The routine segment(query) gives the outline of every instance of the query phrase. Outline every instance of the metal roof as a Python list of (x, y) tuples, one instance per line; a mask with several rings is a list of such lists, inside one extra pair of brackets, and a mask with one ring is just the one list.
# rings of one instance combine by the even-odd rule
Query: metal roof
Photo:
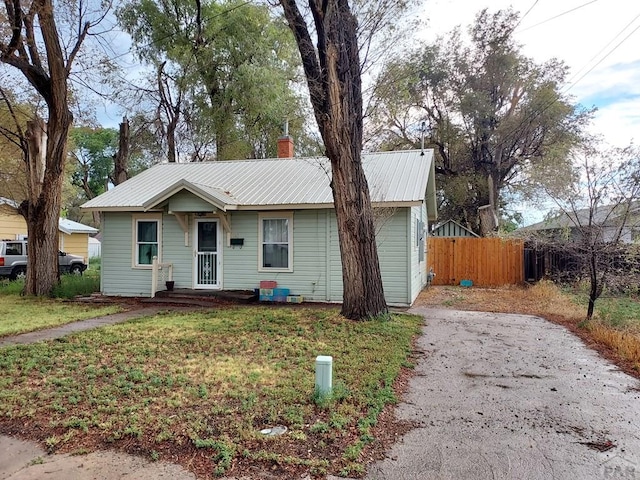
[[(96, 233), (99, 231), (97, 229), (87, 225), (67, 219), (63, 218), (59, 218), (58, 225), (59, 230), (66, 234), (79, 233), (87, 233), (89, 234)], [(13, 200), (4, 197), (0, 197), (0, 205), (7, 205), (12, 208), (16, 210), (19, 208), (19, 203)]]
[(89, 234), (96, 233), (99, 231), (97, 229), (87, 225), (67, 219), (59, 218), (59, 230), (66, 234), (79, 233), (87, 233)]
[[(601, 205), (594, 209), (586, 208), (561, 213), (540, 222), (523, 227), (519, 231), (551, 230), (578, 227), (584, 227), (589, 225), (589, 216), (592, 215), (591, 225), (614, 226), (619, 224), (621, 217), (625, 215), (626, 204), (622, 203), (621, 204), (605, 205)], [(629, 213), (634, 222), (636, 218), (640, 213), (640, 202), (636, 201), (631, 203)]]
[[(333, 204), (330, 186), (331, 170), (328, 158), (300, 158), (159, 164), (145, 171), (82, 205), (86, 209), (98, 210), (143, 211), (159, 207), (162, 202), (180, 190), (187, 190), (211, 203), (222, 210), (273, 208), (324, 208)], [(433, 196), (433, 202), (428, 197), (430, 214), (435, 211), (435, 182), (432, 150), (410, 150), (363, 154), (362, 161), (369, 186), (372, 202), (378, 204), (412, 205), (424, 201), (426, 196)]]
[(12, 208), (17, 209), (19, 208), (19, 204), (13, 200), (4, 197), (0, 197), (0, 205), (7, 205), (11, 207)]

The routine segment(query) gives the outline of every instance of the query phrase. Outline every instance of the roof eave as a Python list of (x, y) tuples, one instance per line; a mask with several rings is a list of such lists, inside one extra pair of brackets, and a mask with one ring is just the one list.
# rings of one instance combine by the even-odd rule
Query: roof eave
[(158, 207), (158, 205), (183, 190), (188, 191), (219, 210), (226, 211), (231, 204), (227, 203), (220, 199), (215, 197), (187, 180), (181, 179), (170, 186), (144, 202), (142, 206), (144, 211), (148, 211)]

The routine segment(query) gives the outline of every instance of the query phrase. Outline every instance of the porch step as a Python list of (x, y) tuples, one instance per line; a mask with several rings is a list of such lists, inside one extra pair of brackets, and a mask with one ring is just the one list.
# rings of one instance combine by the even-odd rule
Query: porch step
[(176, 289), (172, 291), (162, 290), (157, 292), (155, 297), (144, 299), (143, 302), (154, 303), (174, 303), (207, 306), (217, 303), (225, 302), (228, 303), (250, 303), (257, 300), (257, 296), (254, 291), (246, 290), (218, 290), (214, 291), (210, 290)]

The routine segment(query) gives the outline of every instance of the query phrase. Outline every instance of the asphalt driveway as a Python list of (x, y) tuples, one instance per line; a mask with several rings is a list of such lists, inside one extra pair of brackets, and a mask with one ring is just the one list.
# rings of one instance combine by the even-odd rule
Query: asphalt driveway
[[(421, 354), (405, 400), (397, 409), (399, 418), (413, 421), (417, 426), (393, 446), (384, 460), (369, 467), (369, 480), (434, 479), (614, 479), (640, 479), (640, 383), (600, 357), (563, 328), (536, 317), (526, 316), (417, 308), (410, 311), (425, 316), (425, 326), (419, 344)], [(110, 452), (99, 452), (85, 456), (47, 455), (34, 444), (0, 436), (0, 480), (126, 479), (194, 479), (190, 473), (175, 465), (149, 462), (141, 458)]]
[(419, 425), (394, 445), (385, 460), (370, 467), (367, 479), (559, 479), (640, 479), (640, 382), (623, 373), (563, 328), (533, 316), (498, 314), (417, 308), (411, 311), (425, 316), (426, 325), (418, 347), (423, 351), (404, 403), (398, 406), (398, 416)]

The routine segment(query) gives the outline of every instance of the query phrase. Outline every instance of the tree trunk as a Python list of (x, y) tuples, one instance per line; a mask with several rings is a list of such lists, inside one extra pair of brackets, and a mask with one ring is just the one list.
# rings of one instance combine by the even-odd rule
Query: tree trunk
[(29, 144), (29, 153), (27, 161), (29, 198), (26, 215), (28, 229), (29, 249), (25, 293), (36, 295), (47, 295), (59, 281), (58, 261), (59, 231), (58, 227), (63, 177), (58, 171), (57, 161), (63, 165), (66, 154), (66, 141), (72, 117), (69, 111), (67, 115), (60, 115), (58, 124), (51, 122), (46, 126), (40, 118), (28, 123), (27, 135)]
[(130, 142), (129, 125), (128, 119), (124, 117), (119, 129), (119, 147), (114, 159), (114, 167), (113, 184), (117, 186), (127, 180), (128, 176), (128, 169), (129, 147)]
[[(33, 122), (30, 133), (29, 150), (26, 161), (29, 194), (26, 208), (20, 208), (26, 215), (29, 239), (27, 278), (25, 289), (26, 294), (48, 295), (59, 281), (58, 262), (58, 225), (61, 203), (61, 195), (67, 151), (68, 132), (74, 118), (68, 107), (68, 78), (71, 66), (92, 23), (79, 24), (75, 45), (64, 44), (69, 48), (65, 55), (61, 46), (54, 15), (54, 9), (52, 0), (33, 0), (28, 15), (9, 15), (14, 36), (9, 44), (0, 44), (0, 61), (18, 68), (46, 103), (48, 112), (46, 147), (43, 138), (44, 128), (42, 122)], [(37, 25), (42, 38), (42, 43), (35, 40), (33, 24)], [(22, 11), (24, 7), (16, 0), (11, 8), (13, 12)], [(40, 51), (42, 44), (46, 52), (46, 57)], [(38, 18), (37, 24), (33, 16)], [(42, 62), (46, 58), (46, 65)]]
[(316, 118), (332, 168), (332, 190), (337, 221), (342, 265), (343, 289), (342, 316), (356, 320), (368, 319), (388, 312), (383, 289), (376, 244), (374, 219), (368, 186), (361, 161), (362, 139), (362, 99), (359, 52), (357, 42), (357, 21), (351, 11), (347, 0), (309, 1), (315, 24), (318, 40), (317, 51), (312, 42), (305, 21), (294, 0), (281, 0), (288, 23), (297, 41), (309, 87), (310, 96)]

